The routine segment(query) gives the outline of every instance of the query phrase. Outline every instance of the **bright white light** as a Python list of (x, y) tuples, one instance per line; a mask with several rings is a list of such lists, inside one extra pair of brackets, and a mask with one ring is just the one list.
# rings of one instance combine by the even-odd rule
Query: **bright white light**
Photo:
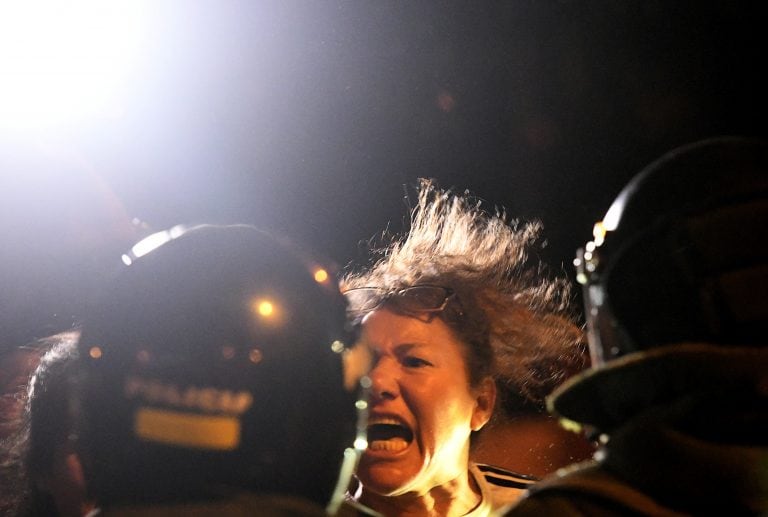
[(185, 233), (187, 229), (186, 226), (182, 225), (176, 225), (168, 230), (170, 238), (174, 239), (179, 237)]
[(131, 253), (135, 258), (139, 258), (173, 239), (172, 238), (169, 231), (161, 231), (145, 237), (131, 248)]
[(143, 0), (70, 0), (66, 1), (46, 0), (0, 0), (0, 126), (21, 129), (48, 127), (118, 110), (112, 102), (137, 54), (142, 37)]
[(628, 193), (623, 191), (611, 205), (602, 222), (604, 232), (611, 231), (615, 231), (618, 226), (624, 210)]

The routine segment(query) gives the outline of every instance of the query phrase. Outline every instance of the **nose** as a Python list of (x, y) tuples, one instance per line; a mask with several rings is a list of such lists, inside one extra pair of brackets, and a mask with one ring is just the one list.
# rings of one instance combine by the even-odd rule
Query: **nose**
[(378, 359), (369, 373), (369, 377), (371, 380), (371, 391), (370, 395), (373, 402), (396, 399), (399, 395), (399, 386), (396, 367), (391, 359), (384, 357)]

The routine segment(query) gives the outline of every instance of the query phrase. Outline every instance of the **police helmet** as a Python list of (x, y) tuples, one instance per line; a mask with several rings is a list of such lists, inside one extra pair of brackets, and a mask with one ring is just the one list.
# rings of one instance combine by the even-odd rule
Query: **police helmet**
[(764, 331), (768, 316), (768, 241), (765, 237), (768, 226), (768, 144), (761, 140), (737, 137), (720, 137), (702, 141), (673, 150), (641, 171), (621, 192), (602, 220), (594, 226), (594, 239), (578, 252), (575, 261), (578, 281), (583, 285), (589, 338), (593, 365), (598, 365), (615, 357), (636, 351), (678, 342), (707, 342), (725, 345), (756, 345), (764, 343)]
[(123, 257), (124, 268), (104, 291), (84, 325), (78, 347), (80, 368), (75, 391), (78, 439), (89, 489), (100, 504), (209, 500), (239, 490), (299, 496), (326, 504), (337, 478), (344, 450), (353, 444), (357, 427), (356, 394), (344, 389), (340, 354), (345, 340), (345, 306), (338, 290), (327, 275), (289, 244), (247, 225), (178, 227), (145, 238)]

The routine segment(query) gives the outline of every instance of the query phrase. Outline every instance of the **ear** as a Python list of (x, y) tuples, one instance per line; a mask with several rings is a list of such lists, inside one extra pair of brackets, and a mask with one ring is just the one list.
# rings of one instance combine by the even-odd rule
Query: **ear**
[(479, 431), (490, 419), (494, 409), (496, 397), (496, 385), (492, 377), (489, 376), (483, 379), (475, 390), (476, 404), (472, 415), (471, 424), (472, 431)]

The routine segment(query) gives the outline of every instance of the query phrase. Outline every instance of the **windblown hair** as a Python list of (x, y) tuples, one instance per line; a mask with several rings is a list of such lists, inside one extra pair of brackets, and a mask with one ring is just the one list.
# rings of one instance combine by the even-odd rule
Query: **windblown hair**
[(41, 481), (55, 476), (55, 458), (58, 451), (65, 447), (72, 431), (72, 420), (69, 404), (70, 380), (75, 364), (79, 331), (69, 331), (48, 338), (43, 342), (47, 348), (30, 381), (28, 392), (27, 412), (28, 416), (28, 441), (25, 461), (25, 465), (29, 486), (30, 499), (23, 515), (30, 517), (58, 514), (53, 496), (39, 486)]
[(372, 250), (379, 259), (366, 271), (348, 273), (341, 283), (342, 290), (358, 287), (376, 287), (393, 290), (421, 284), (433, 284), (450, 288), (456, 293), (462, 314), (461, 318), (452, 318), (448, 310), (439, 316), (469, 347), (468, 365), (471, 383), (475, 383), (490, 373), (494, 378), (499, 392), (500, 406), (507, 415), (543, 410), (546, 395), (568, 377), (587, 365), (582, 330), (576, 325), (570, 303), (572, 292), (566, 278), (553, 278), (541, 262), (530, 254), (540, 242), (541, 225), (536, 222), (521, 224), (508, 222), (503, 211), (490, 214), (481, 209), (479, 200), (438, 189), (430, 180), (420, 180), (418, 202), (412, 213), (409, 233), (381, 249)]
[(0, 437), (0, 515), (14, 515), (27, 495), (24, 459), (28, 435), (28, 427), (26, 407), (27, 399), (27, 388), (30, 377), (43, 353), (32, 346), (22, 346), (0, 355)]
[(55, 450), (69, 433), (66, 398), (66, 380), (76, 347), (78, 331), (69, 331), (40, 339), (21, 348), (27, 352), (24, 370), (18, 373), (24, 376), (24, 382), (17, 387), (17, 392), (14, 396), (16, 409), (11, 411), (19, 415), (5, 424), (10, 428), (0, 443), (0, 514), (29, 517), (58, 515), (51, 495), (39, 488), (38, 481), (52, 475)]

